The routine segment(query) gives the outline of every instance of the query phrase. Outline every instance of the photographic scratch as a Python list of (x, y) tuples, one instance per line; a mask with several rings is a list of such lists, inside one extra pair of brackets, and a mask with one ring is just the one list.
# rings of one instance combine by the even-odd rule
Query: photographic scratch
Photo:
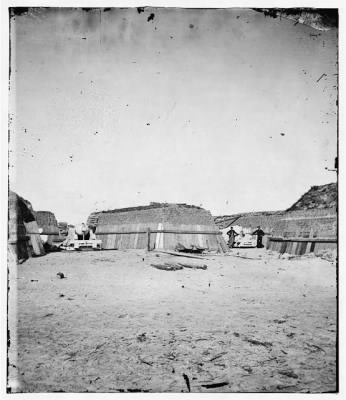
[(327, 76), (324, 72), (317, 80), (316, 82), (318, 82), (325, 76)]

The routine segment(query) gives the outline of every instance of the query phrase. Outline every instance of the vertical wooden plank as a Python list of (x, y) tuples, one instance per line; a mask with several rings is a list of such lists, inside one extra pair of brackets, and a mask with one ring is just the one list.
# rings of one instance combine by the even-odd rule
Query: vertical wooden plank
[(103, 246), (105, 249), (109, 249), (109, 245), (108, 243), (109, 239), (109, 235), (105, 234), (107, 235), (101, 235), (101, 238)]
[(306, 251), (306, 253), (309, 253), (311, 248), (311, 242), (307, 242)]
[(117, 236), (118, 236), (118, 249), (121, 250), (122, 250), (122, 244), (123, 236), (120, 232)]
[(222, 245), (220, 241), (219, 235), (216, 235), (216, 240), (218, 244), (218, 252), (222, 254), (224, 254), (225, 253)]
[[(164, 233), (162, 243), (163, 248), (166, 249), (171, 249), (169, 250), (175, 249), (176, 245), (175, 244), (175, 240), (174, 238), (175, 234), (171, 233)], [(177, 228), (173, 228), (171, 224), (165, 221), (162, 225), (162, 229), (164, 230), (168, 230), (175, 229)]]
[(33, 222), (24, 223), (25, 228), (27, 232), (29, 232), (30, 243), (32, 247), (32, 251), (35, 256), (40, 256), (45, 254), (45, 252), (41, 238), (39, 234), (38, 227), (36, 221), (31, 221)]
[[(191, 234), (186, 234), (187, 235), (184, 235), (185, 240), (186, 238), (186, 247), (191, 248), (193, 244), (193, 239)], [(193, 225), (187, 225), (187, 229), (188, 231), (192, 231), (193, 229)]]
[[(146, 247), (146, 235), (145, 233), (141, 233), (139, 236), (139, 248), (141, 249), (145, 249)], [(144, 227), (143, 228), (144, 230)]]
[(150, 251), (151, 250), (150, 245), (151, 247), (150, 240), (150, 228), (147, 228), (146, 233), (146, 247), (147, 251)]
[(110, 249), (109, 243), (110, 241), (110, 235), (106, 234), (107, 235), (102, 235), (101, 237), (103, 241), (104, 248), (106, 249)]
[(316, 242), (312, 242), (311, 245), (310, 251), (312, 252), (316, 252), (315, 251)]
[[(127, 240), (127, 235), (122, 233), (121, 236), (121, 250), (126, 250), (127, 242), (126, 244)], [(126, 229), (122, 224), (121, 229), (121, 231), (124, 231)]]
[[(193, 246), (198, 247), (199, 245), (198, 239), (198, 235), (197, 234), (193, 234), (191, 235), (192, 237), (192, 242)], [(197, 231), (197, 225), (192, 225), (192, 231), (195, 232)]]
[[(176, 234), (175, 235), (175, 242), (174, 246), (176, 247), (179, 244), (183, 244), (183, 240), (182, 239), (183, 235), (178, 233)], [(184, 229), (185, 225), (179, 225), (178, 228), (180, 230)]]
[[(164, 237), (162, 232), (158, 232), (156, 235), (155, 246), (155, 248), (159, 249), (163, 249), (164, 247)], [(163, 230), (163, 224), (161, 223), (159, 223), (157, 227), (158, 230)]]
[(109, 241), (110, 241), (109, 244), (109, 248), (112, 249), (116, 249), (118, 248), (117, 243), (117, 235), (115, 234), (111, 235), (108, 236), (110, 236)]
[(105, 249), (109, 249), (108, 242), (108, 236), (110, 235), (101, 235), (101, 238), (103, 246)]
[[(198, 239), (199, 247), (203, 248), (207, 248), (206, 247), (205, 237), (208, 235), (198, 234)], [(204, 230), (207, 231), (209, 227), (201, 226), (202, 225), (197, 225), (197, 230), (200, 231)]]
[(134, 249), (137, 249), (138, 247), (138, 238), (139, 234), (138, 233), (139, 229), (139, 225), (138, 224), (136, 230), (137, 232), (134, 236)]
[(301, 247), (299, 255), (301, 255), (305, 254), (307, 248), (307, 244), (309, 243), (305, 242), (302, 242), (301, 245)]
[(293, 255), (297, 254), (298, 244), (297, 242), (293, 242), (291, 253), (291, 254), (295, 254)]
[[(124, 234), (124, 249), (129, 249), (131, 238), (132, 236), (133, 235), (125, 233), (127, 234)], [(131, 224), (130, 226), (124, 227), (124, 231), (131, 231)]]
[[(140, 233), (138, 239), (138, 248), (141, 249), (145, 249), (146, 247), (146, 234), (144, 233)], [(146, 225), (141, 223), (139, 227), (140, 231), (144, 231), (146, 229)]]

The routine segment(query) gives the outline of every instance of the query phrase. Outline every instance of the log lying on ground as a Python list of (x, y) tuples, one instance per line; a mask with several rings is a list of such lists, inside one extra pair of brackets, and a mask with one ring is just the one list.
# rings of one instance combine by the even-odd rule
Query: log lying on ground
[(184, 267), (185, 268), (195, 269), (199, 269), (206, 270), (207, 269), (207, 265), (203, 264), (204, 265), (198, 264), (192, 264), (179, 262), (178, 265), (180, 265)]
[(188, 254), (171, 251), (165, 250), (154, 250), (154, 252), (168, 254), (176, 256), (184, 257), (189, 258), (204, 259), (202, 260), (207, 259), (212, 260), (212, 259), (201, 256), (199, 256)]
[(207, 388), (207, 389), (211, 389), (220, 387), (228, 385), (229, 383), (228, 381), (224, 381), (222, 382), (207, 384), (203, 384), (200, 386)]
[(197, 269), (207, 270), (207, 265), (196, 264), (186, 263), (171, 263), (167, 262), (163, 264), (149, 264), (155, 268), (162, 270), (171, 271), (180, 270), (184, 268)]
[(163, 270), (170, 271), (180, 270), (183, 269), (183, 266), (176, 264), (149, 264), (153, 267), (157, 269)]

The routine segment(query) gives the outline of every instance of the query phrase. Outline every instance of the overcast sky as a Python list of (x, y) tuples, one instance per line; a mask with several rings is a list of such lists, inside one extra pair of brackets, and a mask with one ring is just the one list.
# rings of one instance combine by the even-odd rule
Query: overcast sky
[(84, 11), (76, 9), (38, 9), (33, 12), (12, 18), (11, 52), (12, 56), (11, 97), (10, 188), (33, 203), (34, 210), (53, 210), (58, 220), (74, 223), (85, 221), (90, 211), (147, 204), (152, 201), (163, 202), (179, 202), (201, 205), (216, 215), (251, 211), (287, 209), (312, 185), (325, 184), (336, 180), (335, 173), (326, 171), (325, 167), (333, 168), (337, 142), (336, 114), (337, 30), (322, 31), (285, 19), (274, 19), (252, 10), (231, 9), (225, 10), (146, 9), (140, 13), (135, 9), (121, 9)]

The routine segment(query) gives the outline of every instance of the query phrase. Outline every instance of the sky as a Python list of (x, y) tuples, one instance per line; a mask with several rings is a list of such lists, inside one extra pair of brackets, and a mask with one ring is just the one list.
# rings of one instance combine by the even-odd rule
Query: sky
[(61, 9), (38, 9), (11, 18), (10, 143), (9, 187), (31, 202), (35, 210), (51, 210), (59, 220), (74, 223), (85, 221), (92, 211), (149, 204), (153, 201), (201, 205), (216, 215), (221, 215), (253, 211), (282, 210), (289, 207), (312, 186), (336, 182), (336, 174), (324, 168), (332, 169), (337, 151), (337, 29), (322, 31), (287, 19), (271, 18), (250, 9), (189, 10), (176, 8), (147, 8), (141, 13), (136, 8), (103, 10)]

